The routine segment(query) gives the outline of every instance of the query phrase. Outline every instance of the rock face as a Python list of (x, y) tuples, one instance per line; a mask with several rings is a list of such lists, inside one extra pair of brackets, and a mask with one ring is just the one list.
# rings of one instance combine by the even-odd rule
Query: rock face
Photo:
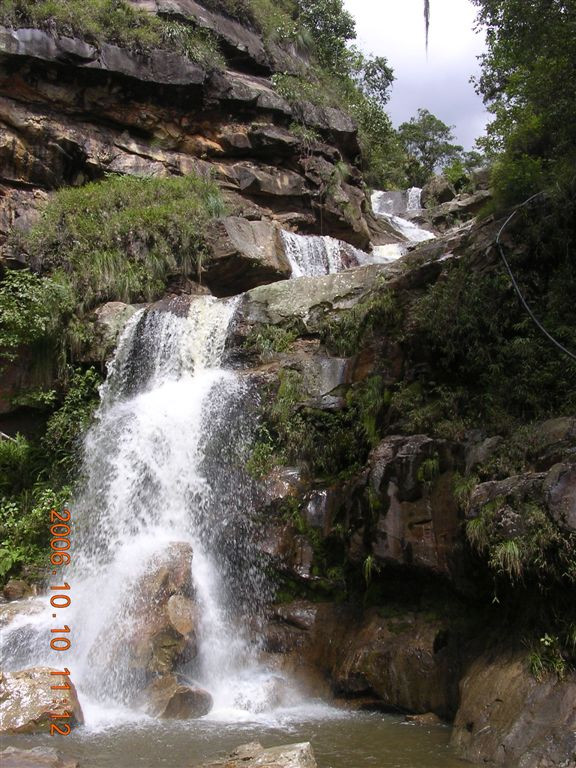
[(238, 768), (242, 767), (249, 768), (316, 768), (317, 765), (310, 742), (287, 745), (265, 749), (257, 742), (240, 746), (225, 759), (203, 764), (200, 768)]
[(0, 751), (0, 762), (4, 768), (78, 768), (78, 762), (73, 759), (60, 757), (57, 751), (53, 749), (41, 747), (37, 747), (30, 749), (19, 749), (12, 746)]
[(494, 657), (482, 656), (473, 663), (461, 683), (461, 704), (456, 718), (451, 742), (462, 757), (471, 761), (523, 768), (568, 768), (576, 763), (576, 680), (573, 675), (561, 682), (552, 677), (539, 684), (526, 668), (525, 656), (519, 654)]
[[(59, 722), (68, 722), (72, 728), (83, 723), (83, 715), (73, 683), (69, 680), (71, 689), (63, 693), (51, 691), (51, 686), (56, 678), (52, 676), (50, 668), (37, 667), (11, 673), (0, 674), (0, 733), (35, 733), (50, 732), (50, 725), (55, 721), (51, 719), (50, 713), (63, 714), (67, 712), (71, 714), (70, 718)], [(65, 698), (67, 703), (60, 703)]]
[[(228, 63), (224, 69), (207, 69), (169, 50), (153, 50), (141, 53), (105, 43), (97, 46), (75, 38), (38, 29), (0, 29), (0, 120), (3, 126), (0, 151), (3, 168), (0, 201), (0, 237), (18, 222), (20, 229), (29, 226), (46, 191), (99, 178), (109, 172), (140, 175), (163, 176), (193, 173), (212, 176), (224, 189), (235, 213), (293, 224), (306, 231), (342, 236), (356, 245), (367, 246), (371, 236), (365, 216), (366, 202), (361, 177), (353, 162), (359, 151), (355, 123), (339, 110), (302, 103), (291, 105), (274, 90), (271, 74), (302, 72), (305, 67), (302, 51), (263, 42), (253, 30), (192, 0), (164, 0), (138, 3), (142, 9), (212, 30)], [(296, 123), (314, 131), (317, 139), (305, 142), (291, 127)], [(336, 164), (346, 162), (350, 168), (346, 179), (337, 182)]]

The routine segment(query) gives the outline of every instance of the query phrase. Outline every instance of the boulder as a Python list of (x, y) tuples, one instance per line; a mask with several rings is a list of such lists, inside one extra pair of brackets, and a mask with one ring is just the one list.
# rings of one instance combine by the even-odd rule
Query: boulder
[(451, 743), (458, 753), (467, 760), (521, 768), (572, 768), (576, 763), (576, 678), (573, 674), (561, 682), (553, 675), (539, 683), (527, 669), (526, 652), (491, 657), (486, 654), (477, 659), (468, 670), (460, 685), (461, 700), (454, 724)]
[(78, 763), (74, 758), (61, 757), (58, 752), (54, 749), (42, 747), (35, 747), (31, 749), (21, 749), (13, 747), (8, 747), (0, 752), (0, 764), (5, 768), (78, 768)]
[(169, 598), (166, 608), (169, 622), (174, 629), (183, 636), (189, 636), (193, 631), (197, 624), (197, 615), (196, 607), (193, 601), (181, 594), (174, 594)]
[(265, 749), (258, 743), (253, 743), (241, 746), (224, 759), (203, 763), (201, 768), (316, 768), (317, 764), (313, 754), (312, 745), (308, 742), (274, 747)]
[[(85, 722), (74, 684), (68, 678), (71, 688), (67, 691), (52, 691), (51, 686), (61, 679), (51, 675), (51, 668), (35, 667), (12, 673), (0, 673), (0, 733), (37, 733), (50, 732), (50, 725), (55, 722), (61, 723), (65, 722), (74, 727)], [(61, 720), (51, 720), (50, 713), (62, 714), (70, 712), (71, 717)]]
[(161, 719), (168, 719), (185, 720), (203, 717), (211, 710), (213, 702), (210, 694), (205, 690), (193, 684), (189, 684), (180, 680), (176, 675), (167, 675), (154, 680), (145, 690), (141, 696), (147, 713), (154, 717)]
[(35, 593), (33, 589), (26, 581), (19, 579), (10, 579), (3, 588), (2, 593), (6, 600), (10, 601), (19, 600), (30, 596)]
[(393, 265), (371, 265), (344, 272), (318, 277), (302, 277), (297, 280), (260, 286), (247, 292), (239, 309), (237, 320), (248, 325), (259, 323), (268, 324), (279, 324), (300, 321), (308, 332), (312, 333), (318, 330), (322, 323), (332, 312), (336, 313), (342, 309), (350, 309), (376, 289), (382, 279), (397, 273), (399, 269)]
[(225, 217), (212, 222), (207, 238), (210, 253), (202, 266), (203, 280), (215, 295), (222, 296), (235, 295), (260, 285), (289, 278), (291, 274), (291, 267), (284, 253), (281, 240), (280, 229), (274, 224), (264, 221), (250, 221), (237, 217)]
[(435, 176), (423, 187), (421, 195), (421, 204), (423, 208), (429, 208), (437, 206), (441, 204), (451, 202), (456, 196), (456, 191), (450, 181), (445, 176)]

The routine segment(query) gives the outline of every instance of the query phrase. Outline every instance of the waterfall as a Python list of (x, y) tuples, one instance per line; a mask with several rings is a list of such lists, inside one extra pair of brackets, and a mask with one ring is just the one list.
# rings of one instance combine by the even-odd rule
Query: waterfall
[(318, 276), (336, 273), (353, 266), (358, 266), (366, 255), (347, 243), (328, 236), (304, 236), (282, 230), (282, 239), (286, 255), (292, 268), (292, 277), (311, 276)]
[(170, 566), (192, 553), (191, 579), (198, 616), (198, 654), (191, 660), (183, 659), (183, 670), (212, 693), (215, 708), (265, 709), (274, 677), (258, 665), (258, 650), (249, 628), (268, 594), (251, 521), (251, 488), (241, 469), (247, 434), (244, 401), (248, 393), (239, 376), (222, 367), (226, 338), (238, 301), (199, 296), (175, 306), (176, 312), (152, 308), (137, 312), (127, 324), (110, 367), (96, 419), (85, 440), (83, 473), (79, 492), (70, 506), (75, 520), (72, 565), (57, 577), (71, 584), (72, 603), (64, 618), (71, 628), (73, 645), (63, 662), (63, 654), (46, 652), (53, 622), (49, 605), (41, 615), (23, 618), (4, 632), (3, 645), (13, 669), (40, 664), (55, 667), (68, 666), (89, 720), (91, 710), (108, 711), (121, 704), (130, 709), (146, 681), (135, 662), (132, 646), (138, 643), (140, 634), (157, 620), (150, 594)]
[[(408, 244), (423, 242), (434, 239), (434, 234), (418, 226), (413, 222), (397, 214), (400, 213), (415, 213), (421, 209), (421, 189), (414, 187), (409, 189), (405, 193), (378, 191), (373, 192), (371, 200), (373, 209), (376, 216), (385, 219), (396, 232), (401, 235), (405, 243), (378, 246), (374, 248), (374, 255), (376, 259), (383, 261), (394, 261), (406, 253)], [(399, 207), (399, 195), (401, 195), (402, 207)]]
[(407, 200), (406, 211), (417, 211), (421, 210), (421, 201), (422, 189), (417, 187), (412, 187), (407, 190)]

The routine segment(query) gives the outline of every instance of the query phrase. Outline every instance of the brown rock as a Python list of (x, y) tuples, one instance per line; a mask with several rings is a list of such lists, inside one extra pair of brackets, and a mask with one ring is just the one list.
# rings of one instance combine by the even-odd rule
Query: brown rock
[(172, 627), (183, 636), (187, 636), (191, 634), (197, 623), (195, 604), (188, 598), (179, 594), (175, 594), (170, 597), (167, 603), (167, 607), (168, 619)]
[(31, 586), (26, 581), (18, 579), (10, 579), (4, 587), (3, 592), (4, 597), (9, 601), (19, 600), (31, 596), (34, 592)]
[(201, 768), (318, 768), (310, 742), (282, 746), (265, 749), (258, 743), (254, 742), (238, 748), (226, 758), (202, 764)]
[(424, 615), (406, 612), (386, 619), (374, 613), (365, 620), (359, 630), (349, 634), (347, 644), (343, 645), (344, 653), (334, 667), (332, 677), (337, 690), (348, 695), (376, 694), (383, 705), (392, 710), (402, 710), (421, 714), (432, 712), (449, 720), (457, 709), (459, 670), (457, 653), (450, 647), (450, 638), (441, 621), (427, 619)]
[(571, 531), (576, 531), (576, 463), (566, 463), (554, 466), (544, 480), (544, 491), (548, 508), (555, 521), (561, 526)]
[(561, 683), (553, 676), (542, 682), (537, 682), (527, 669), (525, 653), (494, 657), (482, 656), (472, 664), (460, 685), (461, 699), (452, 734), (451, 744), (463, 758), (475, 762), (487, 762), (501, 766), (517, 765), (523, 768), (571, 768), (576, 762), (576, 679), (573, 674)]
[(442, 725), (443, 721), (434, 713), (427, 713), (423, 714), (413, 714), (405, 716), (405, 721), (414, 724), (423, 726), (427, 726)]
[(31, 749), (21, 749), (13, 747), (8, 747), (0, 752), (0, 764), (5, 768), (78, 768), (78, 762), (71, 758), (61, 757), (55, 749), (40, 747), (35, 747)]
[(279, 228), (271, 223), (263, 221), (252, 222), (238, 217), (226, 217), (215, 221), (211, 226), (207, 239), (211, 252), (203, 266), (203, 279), (215, 295), (220, 296), (234, 295), (254, 287), (290, 277), (291, 269), (283, 250)]
[(184, 720), (202, 717), (212, 709), (212, 697), (208, 692), (197, 686), (183, 683), (174, 675), (169, 675), (154, 680), (143, 693), (143, 698), (147, 712), (152, 716), (162, 719), (173, 719)]
[(74, 727), (84, 722), (82, 711), (73, 682), (68, 679), (71, 689), (62, 693), (51, 691), (55, 679), (50, 668), (36, 667), (13, 673), (0, 673), (0, 733), (33, 733), (50, 732), (50, 725), (55, 721), (50, 718), (50, 713), (62, 714), (71, 713), (70, 718), (58, 720), (59, 724), (65, 722)]

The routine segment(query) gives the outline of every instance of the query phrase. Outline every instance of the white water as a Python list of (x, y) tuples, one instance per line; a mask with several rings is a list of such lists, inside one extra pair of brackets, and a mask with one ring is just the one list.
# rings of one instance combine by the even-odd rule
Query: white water
[(346, 263), (343, 248), (347, 245), (338, 240), (327, 236), (303, 236), (282, 230), (282, 239), (286, 255), (292, 268), (292, 277), (311, 276), (318, 276), (340, 272), (347, 267), (357, 264), (353, 257), (354, 248), (347, 246), (349, 255)]
[[(394, 212), (399, 206), (399, 193), (395, 192), (375, 191), (372, 195), (371, 201), (374, 213), (379, 217), (387, 220), (394, 230), (403, 238), (404, 242), (390, 245), (378, 246), (374, 248), (374, 258), (385, 263), (394, 261), (405, 254), (409, 245), (435, 239), (435, 235)], [(421, 189), (414, 187), (407, 190), (402, 196), (402, 203), (405, 212), (418, 212), (421, 208)]]
[[(14, 668), (41, 665), (70, 668), (89, 725), (95, 726), (141, 716), (135, 702), (146, 681), (131, 662), (141, 627), (155, 621), (154, 608), (143, 587), (167, 558), (171, 563), (177, 553), (192, 548), (192, 575), (199, 618), (199, 654), (184, 670), (212, 693), (214, 702), (213, 718), (241, 719), (298, 701), (290, 686), (258, 663), (258, 645), (247, 628), (258, 616), (259, 603), (267, 598), (265, 574), (260, 570), (250, 520), (250, 489), (242, 475), (238, 453), (243, 443), (242, 398), (246, 394), (238, 376), (222, 367), (224, 346), (237, 301), (194, 297), (189, 312), (179, 316), (165, 310), (140, 311), (129, 321), (112, 362), (96, 423), (86, 437), (83, 488), (71, 505), (74, 521), (73, 567), (55, 577), (57, 583), (67, 580), (71, 585), (72, 606), (59, 610), (56, 625), (46, 597), (42, 614), (21, 617), (4, 631), (5, 665)], [(72, 648), (66, 653), (49, 652), (50, 628), (63, 623), (72, 627)]]

